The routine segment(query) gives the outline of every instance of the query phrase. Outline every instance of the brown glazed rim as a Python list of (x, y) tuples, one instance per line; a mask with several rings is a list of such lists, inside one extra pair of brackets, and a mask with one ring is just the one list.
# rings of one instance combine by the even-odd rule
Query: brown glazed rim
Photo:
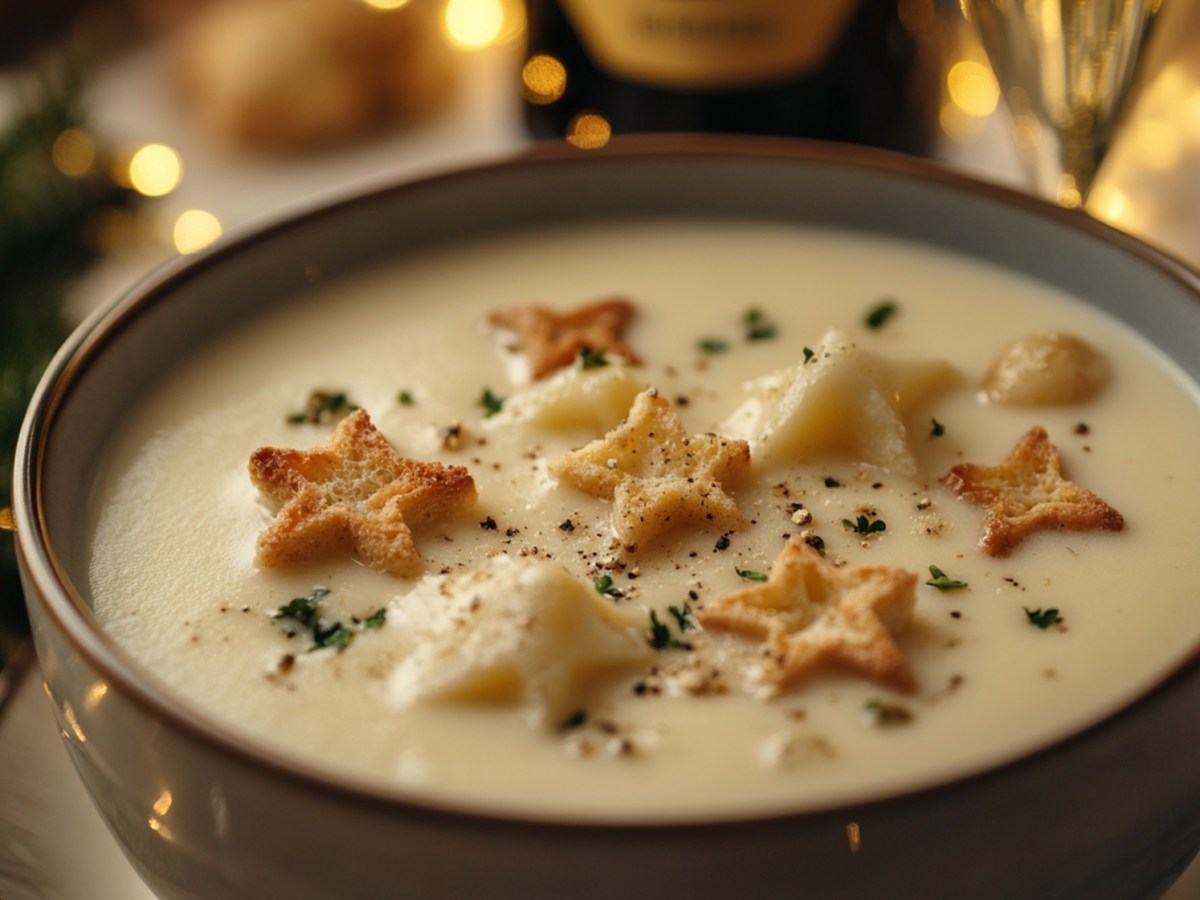
[(552, 164), (579, 165), (584, 176), (590, 161), (715, 158), (762, 159), (874, 171), (932, 185), (938, 185), (1021, 210), (1092, 237), (1155, 268), (1200, 298), (1200, 277), (1180, 261), (1079, 212), (1061, 208), (1020, 192), (983, 182), (923, 159), (860, 147), (774, 138), (671, 134), (618, 138), (599, 150), (582, 151), (560, 142), (540, 143), (498, 161), (385, 184), (230, 237), (196, 255), (166, 265), (80, 326), (51, 362), (26, 415), (18, 445), (14, 497), (18, 553), (47, 612), (78, 653), (144, 711), (236, 763), (303, 790), (327, 793), (329, 799), (479, 828), (519, 828), (585, 837), (601, 835), (648, 836), (687, 833), (699, 830), (773, 828), (791, 822), (833, 817), (840, 822), (920, 796), (945, 795), (978, 781), (992, 778), (1088, 739), (1128, 716), (1147, 698), (1184, 679), (1200, 676), (1200, 649), (1145, 692), (1096, 723), (993, 767), (861, 802), (755, 815), (701, 817), (683, 822), (674, 816), (658, 821), (639, 816), (636, 821), (576, 820), (550, 815), (495, 813), (438, 801), (401, 796), (284, 759), (254, 746), (180, 708), (101, 632), (59, 560), (47, 534), (41, 483), (50, 425), (69, 394), (114, 333), (146, 307), (169, 295), (175, 288), (233, 255), (245, 253), (299, 224), (317, 222), (384, 195), (403, 196), (417, 187), (446, 187), (481, 174)]

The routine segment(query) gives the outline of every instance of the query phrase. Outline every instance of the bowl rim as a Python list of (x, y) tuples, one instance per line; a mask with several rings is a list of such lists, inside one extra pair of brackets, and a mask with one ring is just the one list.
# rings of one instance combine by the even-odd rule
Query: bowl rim
[(282, 756), (176, 703), (173, 697), (103, 633), (61, 562), (48, 532), (42, 485), (49, 434), (55, 416), (99, 352), (128, 319), (198, 275), (285, 232), (384, 198), (400, 198), (418, 188), (440, 188), (475, 178), (550, 164), (587, 166), (592, 161), (738, 158), (784, 161), (874, 172), (945, 188), (1024, 211), (1131, 255), (1184, 287), (1200, 301), (1200, 273), (1167, 252), (1078, 211), (1066, 209), (1019, 190), (983, 180), (931, 160), (871, 148), (798, 139), (732, 135), (654, 134), (614, 138), (606, 147), (584, 151), (559, 141), (542, 141), (500, 158), (419, 176), (400, 176), (349, 189), (229, 232), (221, 240), (195, 254), (166, 262), (92, 312), (65, 340), (45, 370), (25, 414), (16, 448), (13, 497), (17, 557), (26, 579), (26, 604), (41, 606), (75, 650), (141, 710), (236, 763), (334, 800), (436, 821), (470, 822), (477, 827), (569, 830), (574, 835), (603, 834), (685, 833), (711, 829), (757, 829), (782, 823), (833, 817), (844, 823), (847, 814), (888, 808), (917, 796), (941, 796), (1012, 772), (1048, 755), (1061, 752), (1132, 717), (1143, 702), (1200, 675), (1200, 646), (1163, 676), (1095, 722), (979, 770), (885, 792), (879, 796), (789, 810), (720, 814), (576, 818), (565, 814), (523, 811), (503, 812), (461, 801), (419, 796), (396, 787), (382, 786)]

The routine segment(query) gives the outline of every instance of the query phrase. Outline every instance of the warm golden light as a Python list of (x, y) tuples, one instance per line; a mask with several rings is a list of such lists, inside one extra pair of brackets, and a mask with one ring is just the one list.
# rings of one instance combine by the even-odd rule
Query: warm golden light
[(84, 707), (90, 711), (97, 708), (106, 696), (108, 691), (108, 686), (105, 682), (99, 681), (93, 684), (88, 690), (84, 700)]
[(1000, 94), (997, 82), (990, 68), (982, 63), (970, 60), (963, 60), (954, 64), (947, 73), (947, 88), (950, 99), (959, 109), (969, 116), (983, 118), (992, 114), (998, 105)]
[(184, 212), (176, 219), (172, 233), (172, 242), (178, 252), (184, 254), (197, 252), (220, 238), (223, 233), (222, 225), (215, 215), (204, 210), (192, 209)]
[(1056, 202), (1062, 207), (1070, 209), (1076, 209), (1082, 207), (1082, 195), (1073, 176), (1064, 172), (1060, 177), (1055, 197)]
[(362, 0), (366, 5), (372, 8), (387, 11), (399, 9), (407, 5), (411, 0)]
[(64, 703), (62, 707), (62, 715), (70, 731), (79, 742), (86, 742), (87, 738), (78, 720), (74, 710), (70, 703)]
[(536, 54), (528, 59), (522, 69), (521, 77), (524, 96), (529, 102), (540, 105), (549, 104), (559, 99), (565, 91), (567, 82), (567, 73), (563, 64), (555, 57), (545, 54)]
[(155, 813), (159, 816), (164, 816), (170, 809), (173, 803), (173, 796), (169, 790), (163, 790), (152, 806)]
[(612, 131), (610, 123), (603, 117), (594, 113), (580, 113), (569, 124), (565, 136), (568, 142), (582, 149), (597, 149), (606, 145), (610, 140)]
[(1097, 218), (1108, 223), (1119, 227), (1131, 211), (1131, 207), (1128, 196), (1109, 182), (1101, 182), (1095, 186), (1089, 196), (1087, 203), (1087, 208), (1090, 213)]
[(859, 823), (855, 822), (849, 822), (846, 826), (846, 832), (849, 849), (853, 853), (859, 852), (861, 848), (861, 829)]
[(90, 135), (79, 129), (66, 129), (58, 135), (52, 146), (51, 155), (52, 163), (58, 171), (69, 177), (79, 177), (88, 173), (93, 167), (96, 157), (96, 146)]
[(1185, 143), (1176, 122), (1162, 119), (1140, 121), (1135, 129), (1130, 130), (1129, 135), (1136, 148), (1136, 155), (1139, 165), (1147, 169), (1162, 172), (1168, 172), (1181, 166), (1185, 151)]
[(501, 0), (448, 0), (444, 15), (444, 21), (446, 32), (454, 43), (464, 48), (475, 49), (490, 46), (499, 40), (504, 31), (505, 23), (504, 6)]
[(128, 183), (138, 192), (149, 197), (161, 197), (173, 191), (182, 180), (183, 170), (182, 161), (175, 149), (163, 144), (149, 144), (142, 147), (133, 154), (128, 165)]

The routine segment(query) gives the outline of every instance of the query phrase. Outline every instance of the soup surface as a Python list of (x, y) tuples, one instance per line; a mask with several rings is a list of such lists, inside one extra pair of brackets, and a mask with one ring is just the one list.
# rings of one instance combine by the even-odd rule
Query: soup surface
[[(1200, 496), (1196, 391), (1152, 347), (1071, 297), (978, 262), (889, 239), (780, 224), (666, 220), (616, 223), (507, 235), (403, 260), (304, 296), (209, 346), (148, 393), (113, 444), (95, 497), (91, 591), (97, 615), (114, 640), (185, 705), (269, 752), (408, 796), (484, 809), (591, 819), (668, 819), (817, 808), (934, 783), (1008, 759), (1088, 724), (1152, 687), (1192, 653), (1200, 636), (1188, 499)], [(466, 467), (478, 492), (438, 519), (411, 523), (419, 559), (408, 573), (386, 574), (334, 546), (281, 565), (264, 565), (256, 544), (280, 509), (251, 482), (247, 462), (259, 447), (321, 449), (351, 406), (363, 409), (400, 457)], [(702, 622), (722, 597), (762, 586), (788, 542), (799, 542), (834, 573), (881, 566), (906, 576), (912, 615), (888, 626), (909, 681), (836, 661), (768, 682), (762, 637)], [(556, 461), (613, 431), (647, 387), (691, 434), (746, 440), (751, 462), (721, 487), (740, 515), (641, 534), (636, 546), (614, 536), (614, 500), (572, 484)], [(1058, 447), (1064, 476), (1121, 512), (1121, 530), (1038, 530), (1001, 556), (980, 547), (986, 509), (957, 495), (941, 478), (964, 462), (997, 467), (1035, 425)], [(636, 365), (608, 353), (531, 381), (511, 337), (486, 324), (491, 311), (536, 303), (564, 311), (611, 295), (627, 298), (635, 314), (622, 334)], [(1091, 398), (1036, 406), (989, 402), (979, 388), (988, 364), (1015, 338), (1058, 331), (1079, 337), (1101, 358), (1108, 377)], [(327, 415), (302, 415), (314, 389), (333, 396)]]

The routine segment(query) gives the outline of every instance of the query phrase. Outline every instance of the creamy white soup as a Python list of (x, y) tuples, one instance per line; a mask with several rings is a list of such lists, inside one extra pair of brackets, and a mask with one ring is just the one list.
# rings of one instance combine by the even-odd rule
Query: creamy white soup
[[(203, 350), (147, 395), (113, 443), (96, 496), (91, 592), (98, 618), (116, 642), (188, 707), (273, 753), (409, 796), (485, 809), (586, 819), (670, 819), (816, 808), (927, 785), (1002, 761), (1080, 728), (1151, 688), (1193, 651), (1200, 636), (1190, 499), (1200, 495), (1197, 393), (1152, 347), (1071, 297), (975, 261), (881, 237), (754, 222), (659, 221), (592, 225), (499, 237), (406, 259), (304, 296)], [(466, 467), (478, 496), (439, 520), (412, 524), (419, 562), (408, 575), (386, 574), (338, 551), (267, 567), (256, 544), (279, 510), (250, 480), (247, 461), (259, 447), (310, 449), (326, 445), (346, 409), (314, 422), (294, 422), (313, 390), (327, 390), (366, 412), (400, 457)], [(806, 541), (834, 571), (881, 565), (917, 575), (911, 621), (892, 636), (912, 680), (905, 685), (834, 663), (764, 690), (762, 639), (700, 623), (705, 606), (763, 582), (788, 541)], [(750, 467), (726, 487), (745, 526), (691, 524), (643, 539), (635, 549), (614, 538), (613, 500), (591, 495), (557, 474), (554, 461), (616, 429), (644, 388), (665, 399), (688, 433), (748, 441)], [(985, 508), (960, 497), (940, 479), (961, 463), (997, 466), (1035, 425), (1059, 450), (1064, 476), (1120, 511), (1121, 530), (1040, 530), (1000, 557), (980, 547)], [(611, 355), (532, 381), (510, 338), (486, 324), (492, 310), (536, 303), (564, 310), (616, 295), (635, 308), (624, 337), (638, 364)], [(1013, 339), (1065, 331), (1095, 350), (1108, 376), (1093, 398), (1038, 406), (989, 402), (979, 388), (989, 364)], [(810, 390), (805, 379), (836, 356), (841, 376)]]

